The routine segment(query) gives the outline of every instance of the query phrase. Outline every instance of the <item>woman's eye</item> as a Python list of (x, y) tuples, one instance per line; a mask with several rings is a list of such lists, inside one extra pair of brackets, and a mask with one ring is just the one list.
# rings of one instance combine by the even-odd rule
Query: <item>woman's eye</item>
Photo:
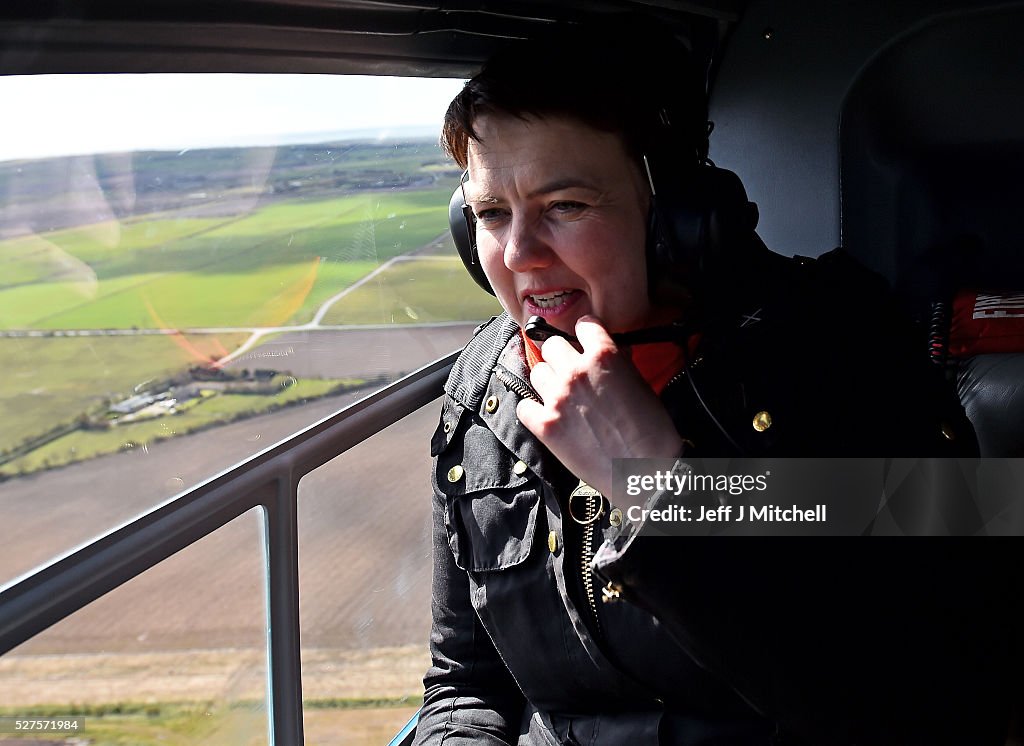
[(565, 214), (572, 214), (577, 213), (586, 208), (586, 205), (580, 202), (566, 200), (553, 203), (550, 209), (556, 213)]
[(504, 216), (505, 211), (498, 208), (488, 208), (475, 213), (476, 218), (479, 222), (486, 223), (494, 223), (502, 219)]

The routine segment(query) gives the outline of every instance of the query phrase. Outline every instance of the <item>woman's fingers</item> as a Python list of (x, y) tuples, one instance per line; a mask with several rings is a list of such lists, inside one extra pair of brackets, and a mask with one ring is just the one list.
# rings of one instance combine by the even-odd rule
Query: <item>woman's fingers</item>
[(620, 354), (612, 339), (596, 317), (582, 317), (575, 328), (583, 350), (577, 350), (564, 338), (550, 338), (541, 347), (543, 360), (533, 367), (529, 378), (544, 404), (527, 399), (518, 402), (517, 413), (520, 421), (576, 475), (602, 492), (611, 489), (611, 465), (615, 458), (670, 455), (678, 452), (679, 437), (664, 407), (630, 362)]
[(540, 348), (543, 360), (557, 370), (564, 370), (578, 364), (581, 354), (569, 341), (562, 337), (552, 336), (543, 342)]
[(583, 347), (584, 352), (602, 349), (617, 349), (613, 340), (598, 318), (591, 315), (581, 317), (577, 322), (575, 329), (577, 338)]

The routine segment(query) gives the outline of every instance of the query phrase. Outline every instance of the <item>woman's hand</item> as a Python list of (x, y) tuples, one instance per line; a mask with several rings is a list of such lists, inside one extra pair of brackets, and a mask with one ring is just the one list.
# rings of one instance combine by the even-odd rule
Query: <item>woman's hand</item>
[(683, 442), (663, 405), (629, 360), (621, 353), (599, 320), (593, 316), (584, 316), (577, 321), (575, 331), (583, 352), (577, 351), (564, 337), (550, 337), (541, 347), (543, 361), (536, 364), (530, 374), (531, 383), (543, 399), (544, 405), (526, 398), (518, 403), (517, 412), (520, 421), (574, 474), (609, 498), (612, 494), (612, 460), (619, 458), (671, 458), (681, 453)]

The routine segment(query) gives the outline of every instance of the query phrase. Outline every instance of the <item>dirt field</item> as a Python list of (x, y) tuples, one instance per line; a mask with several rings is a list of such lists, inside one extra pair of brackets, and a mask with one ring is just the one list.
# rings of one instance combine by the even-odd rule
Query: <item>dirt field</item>
[[(299, 486), (300, 602), (304, 663), (303, 686), (306, 699), (419, 698), (428, 656), (430, 576), (428, 439), (437, 421), (437, 404), (425, 408), (306, 477)], [(124, 585), (0, 659), (0, 701), (5, 707), (116, 702), (199, 700), (226, 702), (262, 699), (265, 686), (265, 622), (261, 518), (255, 510)], [(124, 453), (0, 484), (0, 525), (6, 526), (0, 548), (0, 583), (26, 571), (58, 551), (65, 551), (339, 408), (344, 402), (336, 397), (155, 445), (146, 451)], [(294, 348), (293, 358), (321, 375), (359, 375), (358, 364), (386, 369), (410, 369), (451, 349), (468, 336), (468, 329), (441, 328), (432, 340), (415, 339), (372, 357), (383, 345), (368, 332), (310, 333), (305, 340), (278, 338), (272, 345)], [(337, 737), (338, 717), (375, 729), (376, 715), (310, 710), (308, 743), (358, 743)], [(381, 709), (389, 736), (412, 713), (408, 707)]]
[(256, 368), (271, 368), (288, 371), (297, 377), (323, 377), (328, 378), (369, 377), (381, 375), (395, 376), (409, 372), (451, 351), (462, 347), (471, 336), (476, 323), (426, 327), (413, 326), (378, 329), (335, 331), (306, 331), (285, 333), (241, 356), (227, 365), (227, 369)]

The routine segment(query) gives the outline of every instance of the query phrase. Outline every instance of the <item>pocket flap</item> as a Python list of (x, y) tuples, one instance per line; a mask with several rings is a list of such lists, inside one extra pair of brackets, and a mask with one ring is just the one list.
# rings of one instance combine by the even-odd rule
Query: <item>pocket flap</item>
[[(520, 487), (528, 482), (530, 477), (529, 471), (522, 468), (525, 464), (518, 465), (519, 459), (512, 453), (487, 428), (471, 423), (462, 422), (455, 425), (466, 430), (461, 436), (447, 442), (436, 455), (436, 480), (439, 491), (450, 498), (490, 489), (500, 489)], [(463, 416), (460, 410), (460, 419), (471, 419)], [(442, 430), (445, 417), (443, 413), (442, 418)]]
[(489, 490), (449, 497), (447, 501), (446, 522), (450, 544), (457, 565), (464, 570), (479, 572), (505, 569), (522, 563), (530, 554), (537, 525), (540, 497), (535, 489), (527, 487)]

